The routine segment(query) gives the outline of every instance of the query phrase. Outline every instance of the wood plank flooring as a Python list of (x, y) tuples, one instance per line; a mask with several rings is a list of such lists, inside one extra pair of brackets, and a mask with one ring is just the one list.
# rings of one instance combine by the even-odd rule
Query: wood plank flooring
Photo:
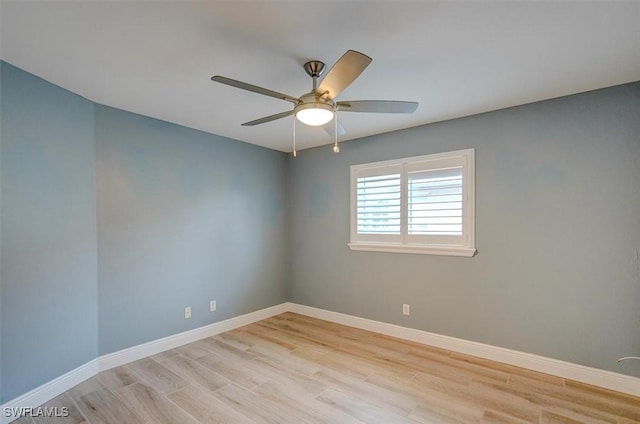
[(285, 313), (247, 326), (103, 372), (54, 399), (43, 406), (68, 408), (69, 416), (64, 418), (24, 417), (15, 422), (22, 424), (61, 423), (87, 424), (160, 423), (192, 424), (205, 423), (385, 423), (585, 423), (640, 424), (640, 398), (510, 366), (422, 345), (291, 313)]

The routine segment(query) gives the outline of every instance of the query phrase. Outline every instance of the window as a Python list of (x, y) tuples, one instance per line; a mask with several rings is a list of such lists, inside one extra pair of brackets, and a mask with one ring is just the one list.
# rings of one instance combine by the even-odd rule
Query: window
[(349, 247), (353, 250), (417, 253), (473, 257), (475, 252), (474, 233), (474, 149), (466, 150), (351, 166), (351, 233)]

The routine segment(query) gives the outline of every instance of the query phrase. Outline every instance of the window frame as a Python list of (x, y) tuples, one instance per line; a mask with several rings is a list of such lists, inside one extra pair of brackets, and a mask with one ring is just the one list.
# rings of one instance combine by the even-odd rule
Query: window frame
[[(391, 160), (353, 165), (350, 168), (350, 241), (347, 245), (351, 250), (424, 254), (471, 257), (476, 253), (475, 244), (475, 150), (472, 148), (460, 150)], [(408, 172), (424, 171), (453, 168), (462, 168), (462, 236), (408, 235)], [(400, 172), (401, 204), (401, 222), (399, 235), (357, 234), (357, 178), (388, 174)]]

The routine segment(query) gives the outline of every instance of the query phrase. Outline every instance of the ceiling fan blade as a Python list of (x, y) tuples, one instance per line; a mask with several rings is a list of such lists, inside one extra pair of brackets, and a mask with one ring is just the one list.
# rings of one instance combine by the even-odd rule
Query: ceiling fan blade
[(292, 110), (290, 111), (282, 112), (280, 113), (268, 116), (251, 121), (242, 124), (242, 126), (253, 126), (261, 124), (286, 117), (291, 115), (295, 112)]
[[(322, 126), (322, 127), (330, 136), (335, 137), (335, 123), (333, 120), (328, 123)], [(339, 121), (338, 122), (338, 136), (342, 136), (342, 135), (346, 134), (346, 131)]]
[(337, 102), (337, 107), (339, 111), (352, 112), (392, 113), (413, 113), (418, 107), (418, 102), (394, 101), (374, 100), (372, 101), (345, 101)]
[(328, 98), (333, 99), (336, 97), (358, 77), (371, 62), (371, 58), (359, 52), (352, 50), (348, 50), (333, 66), (326, 75), (322, 81), (317, 91), (320, 93), (324, 93), (328, 91)]
[(217, 75), (212, 77), (211, 76), (211, 80), (217, 82), (238, 88), (249, 91), (268, 96), (291, 102), (296, 104), (300, 101), (298, 98), (257, 86), (240, 81), (232, 79), (222, 76)]

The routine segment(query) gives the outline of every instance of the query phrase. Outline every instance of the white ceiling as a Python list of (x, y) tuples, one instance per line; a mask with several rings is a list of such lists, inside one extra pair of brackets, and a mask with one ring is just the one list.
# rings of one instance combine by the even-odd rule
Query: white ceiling
[[(359, 78), (339, 96), (337, 100), (415, 100), (421, 104), (413, 115), (342, 113), (339, 118), (347, 131), (345, 140), (624, 83), (640, 80), (640, 1), (624, 2), (488, 2), (470, 1), (415, 2), (309, 1), (281, 2), (262, 1), (250, 2), (51, 1), (35, 2), (1, 0), (1, 59), (92, 100), (92, 101), (282, 151), (291, 151), (292, 117), (253, 127), (241, 127), (241, 123), (290, 109), (292, 104), (209, 81), (215, 73), (299, 97), (311, 89), (311, 81), (300, 65), (311, 59), (323, 60), (329, 67), (348, 49), (360, 50), (374, 60)], [(298, 126), (298, 149), (332, 143), (332, 139), (321, 129)]]

